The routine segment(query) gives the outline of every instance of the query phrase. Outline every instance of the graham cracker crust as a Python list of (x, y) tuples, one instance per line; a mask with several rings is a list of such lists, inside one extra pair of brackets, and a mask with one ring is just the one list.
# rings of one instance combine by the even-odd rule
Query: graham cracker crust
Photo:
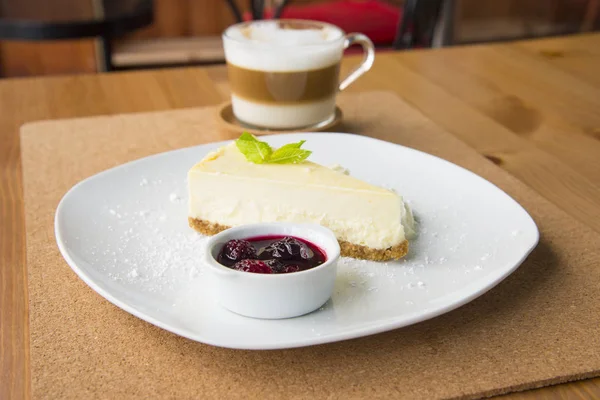
[[(365, 246), (353, 244), (345, 241), (339, 241), (342, 256), (375, 261), (387, 261), (400, 259), (408, 253), (408, 241), (405, 241), (395, 246), (385, 249), (373, 249)], [(188, 217), (189, 226), (202, 234), (211, 236), (229, 228), (222, 225), (206, 221)]]
[(388, 261), (400, 259), (408, 253), (408, 241), (405, 241), (395, 246), (385, 249), (373, 249), (366, 246), (358, 245), (343, 241), (339, 241), (342, 256), (375, 261)]

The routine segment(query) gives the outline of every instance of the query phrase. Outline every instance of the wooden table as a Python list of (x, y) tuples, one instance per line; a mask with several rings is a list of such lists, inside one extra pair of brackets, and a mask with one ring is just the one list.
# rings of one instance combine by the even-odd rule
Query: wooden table
[[(379, 89), (394, 91), (448, 131), (457, 136), (578, 220), (600, 232), (600, 33), (562, 38), (436, 50), (378, 54), (374, 69), (350, 88), (352, 92)], [(211, 105), (223, 101), (228, 95), (226, 72), (223, 67), (211, 67), (33, 79), (0, 80), (0, 399), (29, 397), (29, 343), (22, 187), (18, 127), (28, 121)], [(515, 399), (600, 398), (600, 377), (506, 396)], [(359, 60), (353, 57), (344, 60), (344, 70)]]

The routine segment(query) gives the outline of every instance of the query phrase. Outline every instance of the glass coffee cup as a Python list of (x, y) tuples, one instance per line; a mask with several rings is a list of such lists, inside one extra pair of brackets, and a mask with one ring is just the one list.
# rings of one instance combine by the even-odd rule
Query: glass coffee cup
[[(231, 98), (234, 115), (239, 122), (251, 128), (268, 129), (307, 129), (327, 125), (335, 118), (336, 95), (370, 69), (374, 61), (374, 45), (365, 35), (358, 33), (345, 34), (341, 29), (333, 25), (316, 21), (283, 19), (255, 21), (232, 25), (223, 34), (223, 41), (230, 85), (232, 93)], [(364, 53), (363, 61), (340, 83), (339, 78), (340, 65), (344, 50), (354, 44), (362, 46)]]

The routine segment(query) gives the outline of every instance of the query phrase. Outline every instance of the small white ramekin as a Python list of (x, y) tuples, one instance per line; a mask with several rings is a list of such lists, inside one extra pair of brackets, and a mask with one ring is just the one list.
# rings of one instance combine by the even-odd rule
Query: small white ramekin
[[(296, 317), (313, 311), (323, 305), (332, 295), (337, 269), (337, 264), (340, 254), (340, 248), (335, 236), (329, 229), (314, 224), (276, 223), (259, 223), (230, 228), (210, 238), (205, 253), (205, 262), (214, 278), (215, 288), (218, 302), (228, 310), (249, 317), (267, 319), (278, 319)], [(243, 239), (270, 235), (277, 236), (294, 236), (311, 242), (326, 252), (327, 262), (314, 268), (298, 272), (283, 274), (262, 274), (239, 271), (226, 267), (216, 261), (219, 252), (226, 242), (233, 239)]]

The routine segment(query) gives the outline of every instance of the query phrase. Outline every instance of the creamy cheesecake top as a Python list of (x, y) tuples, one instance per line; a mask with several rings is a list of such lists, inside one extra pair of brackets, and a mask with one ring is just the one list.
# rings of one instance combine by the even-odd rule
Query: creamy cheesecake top
[(237, 148), (234, 142), (209, 154), (201, 161), (193, 167), (192, 171), (201, 171), (205, 173), (232, 175), (286, 184), (334, 187), (344, 190), (368, 191), (370, 193), (386, 196), (395, 195), (392, 191), (369, 184), (342, 173), (335, 169), (328, 168), (306, 160), (296, 164), (257, 164), (248, 162), (244, 156)]
[(388, 248), (402, 242), (414, 232), (414, 221), (410, 210), (395, 192), (362, 181), (339, 171), (308, 161), (291, 164), (257, 164), (248, 161), (235, 144), (231, 143), (209, 154), (188, 172), (188, 182), (190, 193), (189, 217), (226, 226), (234, 226), (246, 223), (283, 221), (319, 223), (332, 229), (341, 240), (375, 249)]

